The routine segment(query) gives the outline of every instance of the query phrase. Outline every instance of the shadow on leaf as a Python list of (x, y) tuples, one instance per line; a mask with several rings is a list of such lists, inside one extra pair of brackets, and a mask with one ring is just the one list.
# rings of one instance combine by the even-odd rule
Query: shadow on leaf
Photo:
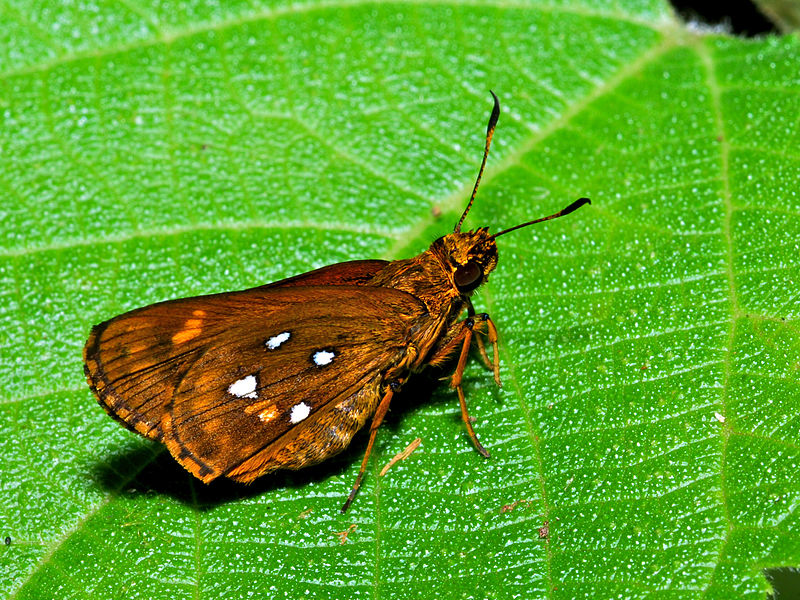
[[(92, 467), (92, 476), (98, 487), (109, 493), (128, 495), (157, 494), (169, 496), (185, 504), (205, 511), (226, 503), (256, 496), (267, 495), (276, 490), (287, 489), (298, 489), (342, 475), (360, 462), (366, 449), (369, 426), (362, 429), (344, 452), (324, 462), (295, 471), (288, 470), (276, 471), (260, 478), (251, 484), (242, 484), (222, 477), (207, 484), (198, 482), (168, 453), (163, 445), (145, 440), (134, 447), (123, 450)], [(442, 374), (437, 370), (413, 377), (395, 399), (382, 425), (379, 438), (393, 435), (405, 415), (422, 407), (454, 401), (456, 397), (439, 378)]]

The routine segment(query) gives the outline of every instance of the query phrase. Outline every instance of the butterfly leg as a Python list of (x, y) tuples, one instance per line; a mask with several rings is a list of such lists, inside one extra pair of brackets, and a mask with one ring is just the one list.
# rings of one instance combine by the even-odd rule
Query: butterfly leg
[(394, 393), (400, 389), (400, 384), (396, 382), (389, 383), (389, 388), (378, 406), (370, 426), (370, 435), (368, 445), (356, 480), (346, 501), (342, 507), (340, 512), (345, 513), (354, 499), (361, 484), (376, 437), (378, 430), (387, 412)]
[[(475, 340), (478, 346), (481, 357), (484, 363), (489, 370), (494, 370), (494, 364), (489, 358), (486, 352), (485, 345), (482, 338), (479, 335)], [(468, 317), (475, 317), (476, 313), (474, 307), (471, 302), (468, 298), (467, 301)], [(484, 314), (488, 320), (488, 315)], [(497, 359), (493, 362), (497, 363)]]
[(494, 364), (488, 356), (482, 337), (480, 335), (475, 338), (475, 340), (479, 350), (480, 355), (484, 363), (489, 370), (494, 370)]
[[(475, 322), (473, 318), (469, 318), (462, 322), (463, 326), (463, 343), (457, 366), (451, 381), (451, 387), (455, 388), (458, 395), (461, 411), (462, 419), (465, 424), (469, 435), (479, 453), (486, 458), (490, 457), (489, 452), (481, 445), (473, 428), (470, 416), (469, 416), (464, 393), (461, 383), (469, 353)], [(485, 315), (488, 322), (488, 316), (489, 315)]]
[(493, 347), (493, 361), (488, 357), (483, 339), (480, 335), (476, 336), (475, 340), (479, 350), (482, 360), (489, 370), (493, 371), (494, 379), (497, 385), (502, 387), (499, 375), (499, 352), (497, 343), (498, 339), (498, 333), (495, 325), (487, 313), (476, 314), (472, 303), (468, 300), (467, 308), (468, 308), (468, 317), (479, 318), (487, 323), (488, 342)]
[[(456, 389), (459, 399), (461, 414), (469, 435), (478, 452), (485, 457), (489, 458), (489, 453), (480, 443), (472, 426), (471, 418), (468, 413), (465, 397), (461, 383), (475, 329), (481, 327), (483, 323), (491, 324), (489, 317), (484, 313), (464, 320), (451, 326), (458, 329), (443, 346), (439, 348), (428, 360), (428, 364), (435, 366), (445, 361), (460, 347), (459, 359), (450, 384), (452, 388)], [(492, 324), (487, 326), (489, 330), (489, 340), (496, 347), (496, 330)], [(497, 368), (497, 357), (495, 359), (493, 370)]]
[(488, 357), (483, 339), (480, 335), (474, 337), (482, 359), (487, 368), (493, 372), (495, 382), (499, 387), (503, 387), (499, 376), (499, 351), (497, 343), (498, 339), (498, 334), (497, 329), (490, 317), (487, 313), (476, 314), (471, 301), (467, 300), (468, 317), (479, 318), (487, 324), (488, 343), (492, 346), (493, 352), (493, 360)]

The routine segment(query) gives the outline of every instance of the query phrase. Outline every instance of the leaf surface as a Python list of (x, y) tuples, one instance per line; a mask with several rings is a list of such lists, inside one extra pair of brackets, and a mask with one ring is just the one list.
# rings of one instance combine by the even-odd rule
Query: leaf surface
[[(376, 3), (340, 1), (285, 3), (227, 2), (60, 4), (5, 3), (0, 24), (0, 317), (0, 538), (0, 591), (9, 598), (752, 598), (765, 597), (764, 567), (800, 565), (800, 420), (799, 178), (800, 44), (795, 37), (747, 41), (686, 28), (659, 2)], [(500, 96), (503, 110), (484, 181), (467, 225), (503, 228), (556, 211), (581, 195), (594, 203), (569, 217), (501, 237), (499, 268), (474, 300), (500, 327), (503, 388), (498, 390), (477, 360), (466, 371), (466, 392), (478, 435), (493, 457), (487, 462), (473, 450), (460, 422), (457, 399), (447, 387), (420, 383), (397, 401), (380, 435), (363, 490), (346, 516), (338, 510), (356, 474), (366, 440), (361, 435), (345, 454), (315, 468), (266, 478), (251, 486), (196, 483), (160, 447), (120, 428), (100, 410), (84, 382), (81, 349), (91, 326), (117, 313), (168, 298), (250, 287), (345, 259), (409, 257), (452, 228), (473, 185), (490, 106), (489, 88)], [(417, 436), (422, 446), (380, 478), (379, 470)]]

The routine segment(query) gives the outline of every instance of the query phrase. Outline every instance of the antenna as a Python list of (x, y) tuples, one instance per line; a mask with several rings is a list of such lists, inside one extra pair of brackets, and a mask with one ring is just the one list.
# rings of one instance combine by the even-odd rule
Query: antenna
[(454, 233), (461, 233), (461, 226), (465, 219), (473, 203), (486, 163), (493, 135), (500, 113), (500, 107), (498, 98), (494, 92), (490, 90), (494, 103), (488, 124), (484, 152), (481, 165), (469, 202), (464, 211), (460, 219), (454, 229)]
[(499, 236), (530, 225), (557, 218), (565, 216), (587, 204), (591, 204), (591, 199), (583, 197), (575, 201), (561, 211), (548, 216), (527, 222), (501, 231), (490, 237), (494, 239)]

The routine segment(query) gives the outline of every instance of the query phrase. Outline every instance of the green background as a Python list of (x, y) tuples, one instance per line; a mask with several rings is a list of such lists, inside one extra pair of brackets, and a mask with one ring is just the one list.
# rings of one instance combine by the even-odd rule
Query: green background
[[(0, 534), (0, 593), (9, 598), (765, 598), (767, 567), (800, 565), (800, 401), (800, 265), (799, 41), (796, 37), (743, 40), (682, 25), (663, 2), (267, 2), (5, 2), (0, 5)], [(401, 258), (423, 250), (437, 236), (450, 231), (473, 185), (494, 89), (504, 106), (485, 178), (468, 225), (503, 228), (553, 212), (582, 195), (594, 204), (566, 218), (502, 237), (498, 270), (475, 298), (476, 309), (489, 311), (500, 329), (502, 390), (476, 360), (469, 366), (464, 385), (477, 432), (493, 457), (486, 461), (471, 448), (452, 391), (425, 381), (398, 399), (380, 435), (363, 490), (346, 516), (339, 512), (367, 441), (360, 435), (346, 453), (316, 468), (266, 478), (249, 487), (195, 482), (158, 446), (120, 428), (98, 407), (84, 381), (80, 351), (92, 325), (123, 311), (163, 299), (255, 286), (333, 262), (358, 258)], [(419, 435), (418, 451), (379, 480), (381, 466)], [(345, 544), (335, 534), (355, 525)]]

